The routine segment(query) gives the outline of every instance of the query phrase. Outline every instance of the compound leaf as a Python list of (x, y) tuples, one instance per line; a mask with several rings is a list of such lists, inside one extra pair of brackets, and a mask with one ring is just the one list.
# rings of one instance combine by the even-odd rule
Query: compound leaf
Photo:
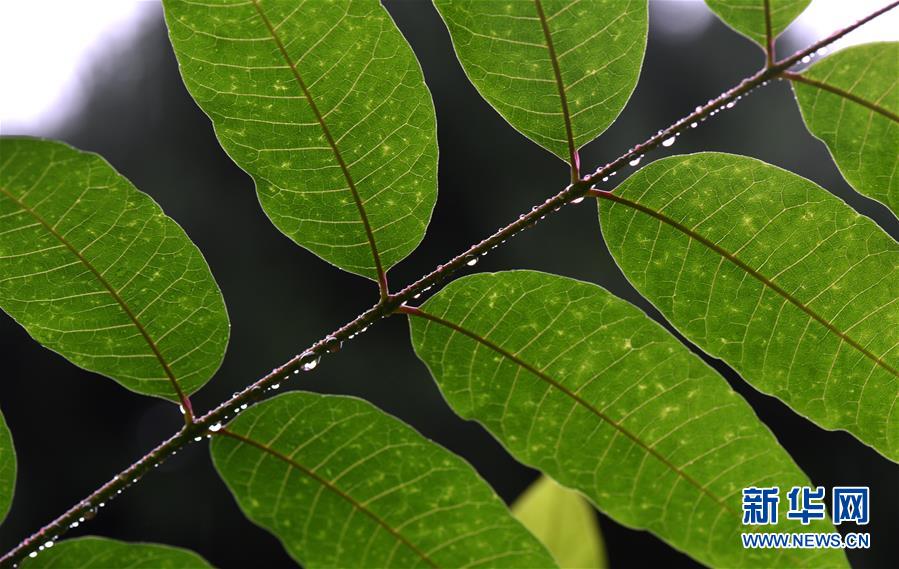
[(648, 21), (646, 0), (605, 0), (601, 6), (577, 0), (535, 0), (512, 2), (505, 0), (435, 0), (435, 4), (449, 30), (456, 53), (467, 75), (483, 97), (515, 128), (532, 140), (566, 161), (571, 161), (575, 150), (594, 139), (612, 123), (624, 107), (636, 85), (645, 51)]
[(726, 24), (738, 32), (754, 41), (764, 48), (766, 44), (766, 1), (770, 7), (771, 34), (773, 39), (782, 33), (806, 8), (810, 4), (811, 0), (705, 0), (708, 7)]
[(436, 200), (437, 143), (434, 107), (415, 56), (386, 11), (376, 2), (291, 2), (264, 0), (195, 2), (165, 0), (164, 5), (170, 36), (187, 89), (212, 121), (221, 144), (234, 161), (254, 178), (261, 205), (275, 225), (295, 242), (342, 269), (374, 279), (409, 254), (422, 239)]
[(39, 342), (83, 368), (106, 375), (130, 390), (176, 401), (200, 388), (219, 367), (228, 341), (229, 321), (221, 293), (202, 255), (181, 229), (150, 197), (142, 193), (98, 155), (80, 151), (60, 142), (22, 138), (1, 138), (0, 147), (0, 306)]
[(541, 476), (512, 504), (512, 512), (551, 552), (561, 567), (567, 569), (599, 569), (607, 567), (600, 531), (592, 506), (577, 492), (563, 487), (547, 476)]
[(10, 431), (6, 423), (2, 412), (0, 412), (0, 524), (4, 520), (10, 508), (14, 494), (17, 469), (15, 449)]
[(353, 398), (290, 392), (249, 408), (214, 436), (211, 447), (214, 463), (247, 517), (279, 538), (290, 555), (305, 567), (547, 567), (555, 565), (544, 547), (517, 522), (497, 496), (466, 462), (364, 401)]
[(899, 177), (896, 173), (899, 154), (899, 42), (884, 42), (849, 47), (822, 60), (803, 72), (793, 86), (803, 118), (810, 132), (825, 143), (844, 177), (856, 190), (885, 204), (894, 214), (899, 215)]
[[(752, 530), (741, 524), (741, 489), (755, 485), (808, 486), (806, 477), (749, 407), (724, 380), (645, 314), (595, 285), (529, 270), (470, 276), (454, 281), (410, 315), (413, 347), (434, 376), (448, 402), (464, 418), (480, 421), (517, 459), (543, 471), (565, 486), (580, 491), (611, 517), (627, 526), (650, 530), (665, 541), (706, 564), (725, 567), (846, 566), (841, 551), (800, 551), (744, 550), (739, 533)], [(820, 521), (816, 531), (833, 531), (831, 523)], [(792, 520), (782, 520), (777, 531), (788, 531)]]
[(899, 413), (894, 412), (899, 394), (899, 246), (873, 222), (850, 209), (844, 202), (802, 177), (750, 158), (718, 153), (704, 153), (658, 160), (634, 174), (601, 203), (601, 226), (610, 250), (627, 277), (684, 335), (708, 353), (724, 360), (759, 390), (778, 397), (801, 414), (827, 429), (844, 429), (892, 460), (899, 460)]
[(35, 557), (25, 559), (22, 564), (22, 569), (108, 569), (113, 567), (135, 569), (208, 569), (212, 567), (208, 562), (194, 552), (184, 549), (165, 545), (144, 543), (132, 543), (97, 537), (84, 537), (62, 541), (42, 551)]

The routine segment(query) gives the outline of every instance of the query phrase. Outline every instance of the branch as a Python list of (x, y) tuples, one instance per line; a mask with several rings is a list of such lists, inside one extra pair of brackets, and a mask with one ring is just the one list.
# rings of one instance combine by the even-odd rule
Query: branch
[(78, 525), (156, 466), (185, 446), (220, 430), (221, 424), (251, 404), (262, 399), (273, 384), (280, 384), (299, 372), (313, 369), (321, 357), (376, 322), (396, 313), (409, 313), (412, 309), (404, 304), (419, 297), (475, 259), (538, 222), (542, 218), (585, 196), (594, 184), (611, 175), (656, 147), (761, 85), (780, 77), (804, 57), (837, 40), (871, 20), (899, 5), (899, 0), (895, 0), (885, 7), (778, 62), (759, 71), (667, 128), (585, 177), (569, 186), (509, 224), (395, 294), (387, 294), (376, 304), (343, 326), (210, 411), (186, 425), (178, 432), (50, 523), (24, 540), (0, 558), (0, 567), (12, 567), (27, 556), (36, 555), (46, 541), (54, 541), (69, 529)]

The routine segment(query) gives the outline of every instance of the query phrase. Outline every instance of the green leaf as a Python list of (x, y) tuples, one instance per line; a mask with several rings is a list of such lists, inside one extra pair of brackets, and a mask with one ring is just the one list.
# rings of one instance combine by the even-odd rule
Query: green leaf
[(624, 107), (636, 85), (645, 51), (648, 21), (646, 0), (605, 0), (600, 9), (590, 3), (576, 0), (540, 0), (512, 2), (505, 0), (435, 0), (435, 4), (448, 28), (458, 57), (467, 75), (479, 92), (511, 125), (533, 141), (570, 163), (575, 150), (594, 139), (612, 123)]
[(555, 565), (543, 546), (516, 521), (493, 491), (466, 462), (420, 435), (405, 424), (358, 399), (292, 391), (250, 408), (217, 433), (210, 445), (214, 463), (246, 516), (278, 537), (291, 556), (305, 567), (547, 567)]
[[(739, 533), (753, 530), (741, 524), (741, 490), (747, 486), (808, 486), (808, 480), (749, 407), (722, 378), (640, 310), (595, 285), (529, 270), (469, 276), (453, 282), (426, 302), (420, 311), (410, 310), (413, 347), (430, 370), (451, 406), (464, 418), (480, 421), (517, 459), (543, 471), (564, 486), (579, 490), (610, 517), (630, 527), (649, 530), (676, 548), (711, 566), (846, 566), (841, 551), (784, 551), (743, 549)], [(776, 531), (833, 531), (832, 525), (823, 521), (814, 530), (783, 519)]]
[(854, 46), (840, 51), (822, 60), (803, 72), (793, 86), (802, 115), (810, 132), (825, 143), (844, 177), (859, 192), (883, 203), (899, 217), (899, 177), (896, 173), (899, 152), (899, 42), (885, 42)]
[(4, 520), (9, 511), (15, 491), (16, 471), (16, 456), (12, 438), (10, 431), (6, 423), (2, 412), (0, 412), (0, 523)]
[(603, 569), (607, 567), (600, 531), (592, 506), (577, 492), (564, 488), (547, 476), (540, 476), (516, 501), (512, 507), (512, 512), (551, 552), (562, 568)]
[(108, 569), (112, 568), (147, 569), (206, 569), (212, 567), (208, 562), (192, 551), (165, 545), (142, 543), (132, 543), (97, 537), (83, 537), (63, 541), (41, 551), (36, 557), (25, 559), (21, 565), (23, 569)]
[(684, 335), (708, 353), (726, 361), (757, 389), (780, 398), (795, 410), (827, 429), (845, 429), (892, 460), (899, 460), (899, 413), (894, 412), (899, 392), (899, 303), (899, 246), (876, 225), (815, 184), (799, 176), (751, 158), (717, 153), (704, 153), (658, 160), (634, 174), (601, 204), (601, 225), (610, 250), (627, 277)]
[(434, 107), (415, 56), (385, 10), (376, 2), (287, 2), (281, 1), (201, 2), (165, 0), (164, 5), (170, 36), (187, 88), (202, 109), (210, 116), (220, 143), (233, 160), (253, 177), (262, 206), (275, 225), (295, 242), (344, 270), (377, 280), (379, 267), (386, 271), (414, 250), (422, 239), (436, 200), (437, 143)]
[(152, 199), (139, 191), (98, 155), (80, 151), (60, 142), (22, 138), (1, 138), (0, 143), (0, 285), (0, 306), (39, 342), (83, 368), (106, 375), (132, 391), (178, 401), (180, 393), (192, 393), (204, 385), (220, 365), (228, 341), (229, 322), (222, 296), (202, 255), (177, 224), (165, 215)]
[[(766, 44), (766, 25), (765, 6), (766, 0), (705, 0), (708, 7), (726, 24), (738, 32), (754, 41), (764, 48)], [(767, 0), (770, 4), (770, 14), (772, 39), (780, 35), (806, 8), (812, 0)]]

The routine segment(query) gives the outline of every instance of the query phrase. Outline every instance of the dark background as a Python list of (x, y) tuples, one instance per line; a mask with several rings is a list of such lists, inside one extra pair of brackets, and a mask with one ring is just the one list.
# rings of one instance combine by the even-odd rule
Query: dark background
[[(282, 236), (261, 212), (251, 180), (230, 161), (218, 145), (209, 122), (183, 88), (160, 15), (130, 48), (110, 55), (94, 69), (95, 82), (86, 107), (58, 136), (80, 148), (99, 152), (178, 221), (204, 253), (226, 297), (232, 324), (230, 347), (219, 374), (192, 399), (202, 413), (376, 302), (376, 285), (326, 264)], [(20, 475), (12, 511), (0, 534), (3, 551), (55, 517), (178, 428), (181, 417), (173, 405), (127, 392), (112, 381), (79, 369), (35, 343), (7, 315), (0, 313), (0, 343), (3, 359), (0, 404), (15, 437)], [(445, 29), (428, 1), (389, 1), (388, 8), (420, 58), (437, 108), (440, 150), (439, 200), (425, 242), (389, 275), (397, 290), (565, 186), (568, 172), (561, 162), (517, 133), (476, 94), (455, 59)], [(294, 565), (274, 537), (246, 520), (213, 470), (204, 443), (190, 446), (102, 510), (96, 519), (68, 533), (167, 543), (192, 548), (218, 567), (288, 567)], [(462, 421), (447, 408), (428, 373), (410, 349), (406, 321), (395, 317), (379, 324), (285, 388), (352, 394), (368, 399), (469, 460), (506, 500), (513, 500), (537, 474), (516, 462), (478, 425)], [(617, 123), (580, 153), (585, 169), (603, 164), (757, 70), (764, 60), (759, 49), (715, 20), (699, 34), (679, 36), (662, 33), (654, 23), (683, 16), (675, 2), (653, 2), (648, 48), (639, 86)], [(679, 137), (675, 147), (652, 152), (644, 161), (672, 154), (715, 149), (757, 157), (812, 179), (876, 220), (896, 238), (899, 226), (883, 206), (857, 195), (842, 179), (823, 145), (807, 134), (787, 84), (775, 83), (753, 93), (738, 105)], [(899, 567), (899, 468), (843, 432), (823, 432), (774, 399), (757, 393), (720, 362), (707, 358), (749, 401), (812, 480), (822, 486), (865, 484), (872, 491), (872, 550), (847, 553), (855, 567)], [(594, 206), (588, 199), (582, 206), (566, 208), (482, 259), (477, 270), (537, 269), (598, 283), (657, 315), (624, 280), (601, 242)], [(612, 567), (689, 567), (697, 564), (645, 532), (633, 531), (599, 516)], [(782, 44), (784, 54), (803, 46)]]

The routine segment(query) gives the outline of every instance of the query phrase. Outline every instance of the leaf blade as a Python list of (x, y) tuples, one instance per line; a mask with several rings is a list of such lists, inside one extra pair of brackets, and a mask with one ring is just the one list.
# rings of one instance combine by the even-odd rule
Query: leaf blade
[[(464, 461), (425, 439), (409, 427), (363, 401), (352, 398), (293, 392), (277, 396), (242, 413), (213, 439), (211, 451), (217, 469), (249, 519), (276, 535), (293, 558), (307, 567), (360, 566), (456, 566), (485, 564), (505, 566), (552, 566), (552, 560), (541, 544), (513, 519), (501, 501)], [(281, 490), (276, 494), (265, 486), (268, 479), (280, 481)], [(352, 538), (355, 545), (343, 548), (343, 539)], [(251, 471), (245, 464), (256, 464)]]
[(547, 476), (540, 477), (517, 498), (512, 507), (513, 514), (539, 539), (545, 544), (563, 569), (604, 569), (608, 566), (598, 524), (593, 510), (589, 503), (578, 493), (563, 487)]
[(640, 0), (616, 0), (604, 3), (601, 11), (571, 1), (541, 0), (522, 2), (435, 0), (435, 4), (450, 33), (456, 53), (467, 75), (482, 96), (519, 132), (569, 163), (574, 162), (572, 154), (604, 131), (619, 115), (636, 85), (645, 49), (648, 25), (646, 1)]
[(14, 495), (17, 472), (17, 465), (15, 449), (11, 433), (6, 422), (2, 412), (0, 412), (0, 525), (6, 517), (12, 504), (12, 500)]
[(896, 77), (899, 77), (899, 42), (884, 42), (853, 46), (839, 51), (819, 61), (800, 74), (797, 81), (793, 81), (793, 88), (804, 122), (811, 133), (825, 144), (843, 176), (857, 191), (886, 205), (895, 215), (899, 216), (899, 180), (893, 173), (899, 151), (899, 96)]
[(567, 487), (577, 489), (620, 524), (651, 531), (665, 541), (706, 564), (726, 566), (769, 566), (778, 564), (783, 553), (792, 565), (846, 565), (841, 553), (826, 552), (807, 554), (744, 550), (741, 543), (740, 488), (758, 484), (807, 485), (807, 479), (748, 406), (718, 375), (640, 311), (597, 286), (532, 270), (468, 276), (454, 281), (422, 305), (422, 314), (411, 313), (410, 324), (415, 351), (426, 364), (452, 407), (463, 417), (481, 422), (519, 460), (543, 471)]
[(222, 296), (201, 253), (177, 224), (100, 157), (57, 142), (23, 138), (1, 138), (0, 146), (6, 159), (0, 171), (0, 271), (0, 305), (39, 342), (82, 368), (108, 376), (132, 391), (178, 401), (203, 386), (220, 365), (228, 339), (229, 323)]
[(213, 567), (196, 553), (186, 549), (159, 544), (126, 542), (105, 538), (91, 536), (65, 540), (43, 550), (35, 558), (26, 558), (21, 565), (26, 569), (50, 569), (55, 568), (78, 569), (107, 569), (111, 567), (127, 567), (135, 569), (208, 569)]
[(220, 143), (232, 159), (254, 179), (261, 205), (275, 226), (298, 244), (339, 268), (374, 279), (408, 255), (421, 242), (436, 200), (437, 143), (435, 111), (416, 58), (384, 8), (375, 3), (310, 3), (299, 6), (254, 1), (227, 5), (215, 10), (188, 2), (164, 2), (170, 36), (187, 89), (212, 122)]
[(707, 6), (727, 25), (741, 34), (751, 39), (765, 49), (766, 45), (766, 2), (770, 7), (770, 15), (772, 40), (781, 34), (810, 4), (811, 0), (706, 0)]
[[(622, 189), (602, 202), (601, 221), (610, 250), (627, 277), (684, 335), (707, 352), (723, 359), (759, 390), (773, 395), (824, 428), (846, 430), (890, 459), (899, 457), (899, 422), (890, 416), (890, 404), (897, 396), (896, 356), (891, 353), (899, 313), (892, 306), (899, 293), (897, 244), (872, 223), (808, 180), (750, 158), (714, 153), (666, 158), (646, 167), (622, 184)], [(659, 271), (671, 271), (664, 283), (658, 280)]]

